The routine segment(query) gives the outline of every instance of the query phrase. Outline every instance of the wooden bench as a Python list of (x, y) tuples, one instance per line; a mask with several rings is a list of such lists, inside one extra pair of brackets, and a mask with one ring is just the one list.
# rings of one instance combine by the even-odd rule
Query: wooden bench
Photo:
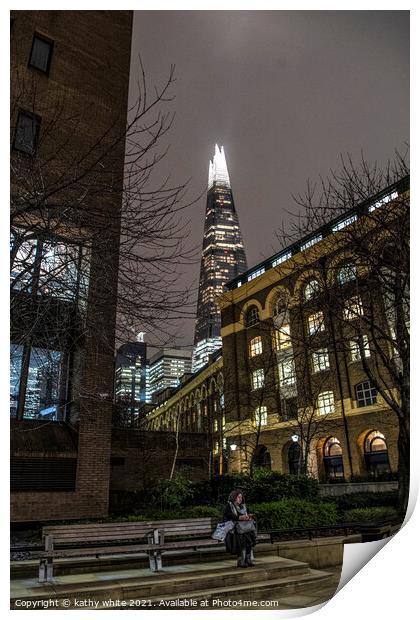
[[(207, 547), (224, 547), (224, 543), (210, 538), (215, 528), (216, 520), (210, 517), (192, 519), (159, 521), (137, 522), (80, 524), (44, 527), (42, 533), (45, 549), (37, 555), (40, 559), (39, 572), (39, 582), (49, 581), (53, 579), (53, 559), (91, 556), (95, 557), (144, 552), (148, 553), (150, 569), (155, 572), (162, 570), (162, 553), (169, 550), (188, 549), (194, 550)], [(257, 539), (269, 541), (269, 534), (260, 534)]]

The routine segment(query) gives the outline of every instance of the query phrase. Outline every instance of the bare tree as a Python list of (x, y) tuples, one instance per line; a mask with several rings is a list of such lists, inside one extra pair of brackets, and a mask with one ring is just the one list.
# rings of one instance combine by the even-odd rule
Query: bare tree
[[(11, 302), (13, 342), (18, 346), (30, 343), (34, 335), (47, 343), (50, 330), (67, 350), (77, 348), (88, 331), (104, 341), (104, 346), (112, 353), (116, 342), (107, 339), (106, 322), (116, 322), (116, 338), (123, 342), (131, 339), (133, 332), (147, 331), (156, 343), (160, 333), (171, 334), (170, 321), (191, 315), (188, 305), (189, 292), (178, 287), (178, 270), (195, 257), (185, 244), (188, 236), (184, 214), (190, 204), (187, 199), (187, 184), (173, 185), (167, 179), (159, 180), (159, 166), (168, 151), (165, 141), (175, 115), (168, 109), (173, 99), (174, 66), (162, 86), (149, 88), (140, 58), (136, 100), (128, 111), (128, 121), (117, 116), (109, 123), (99, 122), (97, 130), (87, 126), (84, 113), (69, 117), (71, 95), (63, 91), (54, 92), (46, 112), (42, 107), (46, 98), (38, 97), (39, 81), (22, 78), (17, 67), (14, 73), (14, 95), (11, 108), (12, 145), (11, 172)], [(87, 330), (85, 312), (93, 295), (96, 307), (95, 319)], [(68, 149), (68, 128), (73, 127), (74, 136), (84, 135), (77, 148)], [(115, 198), (122, 202), (122, 211), (115, 208)], [(125, 154), (125, 167), (121, 172), (121, 153)], [(109, 310), (116, 307), (117, 315)]]
[[(409, 384), (409, 172), (407, 156), (398, 154), (384, 168), (370, 163), (363, 157), (357, 166), (350, 156), (342, 157), (340, 170), (320, 179), (318, 184), (308, 183), (305, 193), (294, 197), (302, 212), (290, 227), (279, 232), (279, 239), (284, 246), (306, 238), (308, 246), (317, 241), (314, 236), (316, 230), (324, 237), (325, 253), (331, 256), (341, 256), (339, 264), (316, 259), (316, 264), (326, 284), (322, 302), (329, 324), (332, 344), (335, 355), (348, 354), (351, 348), (357, 347), (365, 376), (398, 420), (399, 486), (399, 502), (401, 511), (405, 512), (408, 500), (409, 484), (409, 417), (410, 413)], [(325, 227), (334, 235), (324, 236)]]

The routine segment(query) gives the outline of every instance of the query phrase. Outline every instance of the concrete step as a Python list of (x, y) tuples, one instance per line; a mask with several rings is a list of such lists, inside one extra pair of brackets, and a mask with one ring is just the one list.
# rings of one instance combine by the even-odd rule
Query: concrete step
[(328, 580), (330, 573), (311, 570), (307, 563), (275, 557), (260, 558), (252, 568), (238, 569), (234, 559), (197, 565), (186, 565), (168, 568), (157, 574), (153, 574), (145, 569), (107, 573), (63, 576), (47, 584), (40, 584), (34, 579), (12, 581), (11, 586), (12, 609), (15, 600), (22, 599), (36, 601), (50, 598), (60, 600), (91, 599), (97, 601), (125, 601), (134, 599), (152, 601), (149, 606), (161, 606), (158, 601), (191, 598), (198, 600), (209, 600), (210, 596), (231, 598), (236, 593), (247, 593), (270, 592), (270, 588), (282, 588), (283, 590), (295, 592), (297, 588), (308, 583)]
[[(229, 607), (251, 609), (258, 606), (258, 601), (275, 601), (282, 597), (305, 592), (314, 588), (324, 589), (330, 584), (331, 590), (325, 600), (334, 594), (336, 586), (333, 581), (332, 573), (309, 569), (308, 574), (299, 574), (291, 576), (239, 584), (222, 586), (218, 588), (207, 588), (199, 592), (192, 593), (188, 591), (174, 595), (168, 595), (148, 598), (148, 607), (164, 609), (169, 608), (176, 609), (193, 608), (193, 602), (200, 603), (207, 602), (206, 608), (213, 609), (221, 609)], [(130, 596), (125, 601), (131, 601)], [(118, 608), (124, 608), (123, 603)]]

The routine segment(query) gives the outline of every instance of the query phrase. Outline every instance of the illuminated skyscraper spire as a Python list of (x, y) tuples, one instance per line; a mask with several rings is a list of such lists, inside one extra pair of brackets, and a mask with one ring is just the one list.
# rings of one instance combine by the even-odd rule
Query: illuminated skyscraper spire
[(207, 199), (197, 308), (197, 316), (195, 330), (193, 358), (193, 373), (207, 363), (210, 354), (221, 347), (220, 324), (220, 311), (217, 304), (217, 299), (223, 292), (225, 283), (247, 270), (246, 260), (239, 223), (234, 204), (224, 150), (216, 145), (213, 160), (210, 160)]
[(215, 152), (213, 160), (210, 160), (209, 165), (208, 190), (212, 187), (215, 182), (219, 185), (223, 185), (230, 188), (230, 182), (229, 175), (226, 162), (224, 150), (223, 145), (220, 149), (216, 143), (215, 148)]

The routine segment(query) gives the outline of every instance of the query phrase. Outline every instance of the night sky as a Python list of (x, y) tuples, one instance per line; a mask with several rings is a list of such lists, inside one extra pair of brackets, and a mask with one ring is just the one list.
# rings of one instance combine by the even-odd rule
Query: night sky
[[(409, 138), (409, 11), (137, 11), (135, 15), (133, 30), (133, 76), (140, 52), (149, 81), (159, 83), (165, 78), (171, 63), (176, 64), (176, 81), (172, 91), (176, 98), (168, 107), (177, 113), (174, 125), (166, 142), (172, 145), (159, 175), (170, 173), (172, 181), (179, 183), (191, 177), (190, 196), (197, 195), (206, 187), (209, 161), (216, 143), (224, 146), (249, 268), (280, 249), (275, 233), (293, 208), (292, 195), (304, 190), (307, 178), (314, 180), (339, 165), (339, 153), (351, 153), (357, 160), (362, 150), (369, 160), (386, 161), (396, 148), (404, 150)], [(190, 244), (201, 247), (206, 200), (203, 196), (186, 214), (191, 231)], [(183, 268), (180, 285), (193, 286), (191, 311), (196, 301), (200, 262), (198, 252), (196, 264)], [(192, 319), (175, 324), (177, 337), (171, 344), (192, 345), (194, 324)], [(145, 339), (156, 344), (156, 335)]]

